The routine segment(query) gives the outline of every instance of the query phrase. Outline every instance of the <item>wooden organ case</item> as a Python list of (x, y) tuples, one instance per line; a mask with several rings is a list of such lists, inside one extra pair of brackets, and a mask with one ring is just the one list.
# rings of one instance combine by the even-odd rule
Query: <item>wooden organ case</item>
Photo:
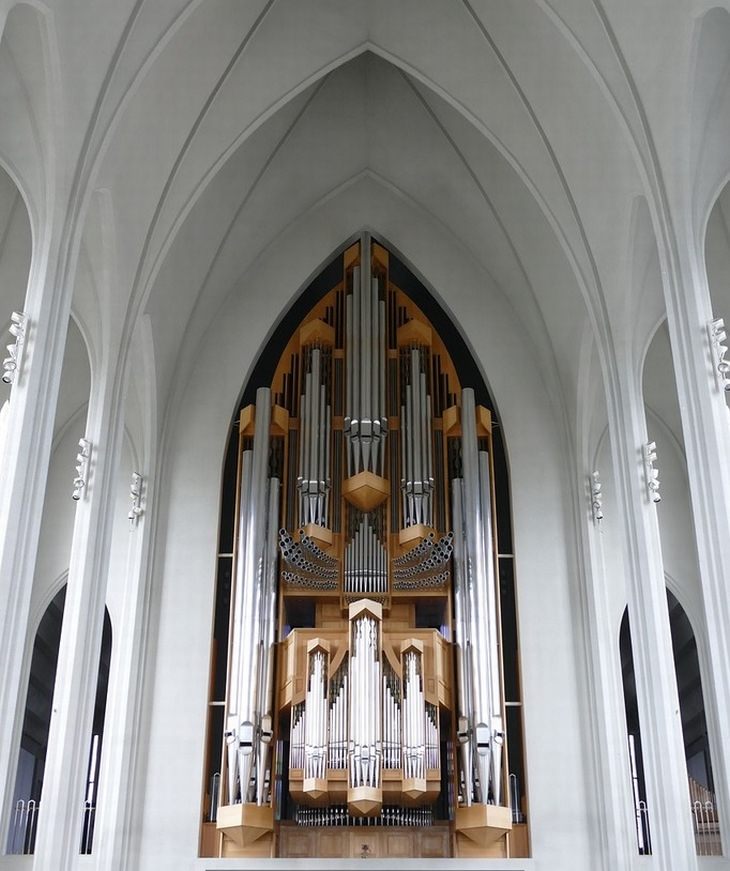
[(473, 391), (462, 387), (443, 341), (416, 304), (389, 280), (389, 252), (365, 234), (343, 254), (344, 280), (319, 299), (288, 342), (269, 388), (258, 388), (256, 402), (241, 411), (224, 732), (215, 856), (404, 856), (423, 857), (527, 855), (512, 831), (503, 692), (490, 411), (476, 404)]

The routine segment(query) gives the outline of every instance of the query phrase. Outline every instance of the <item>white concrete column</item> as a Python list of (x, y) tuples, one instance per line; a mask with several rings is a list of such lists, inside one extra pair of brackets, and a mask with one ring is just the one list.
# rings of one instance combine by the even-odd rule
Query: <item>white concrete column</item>
[(29, 318), (23, 362), (12, 388), (7, 434), (0, 469), (0, 628), (0, 815), (0, 831), (4, 840), (8, 825), (16, 768), (25, 689), (21, 684), (28, 629), (29, 612), (62, 364), (69, 318), (70, 300), (58, 278), (56, 247), (41, 237), (34, 248), (24, 310)]
[(679, 254), (680, 280), (665, 283), (665, 296), (678, 399), (680, 407), (703, 598), (704, 613), (712, 679), (702, 684), (711, 743), (713, 771), (724, 850), (728, 854), (730, 843), (730, 746), (725, 739), (730, 712), (730, 418), (724, 393), (717, 384), (711, 366), (707, 325), (713, 317), (703, 258), (690, 245)]
[[(598, 807), (603, 866), (607, 870), (630, 868), (638, 849), (634, 819), (619, 650), (614, 617), (611, 612), (608, 591), (610, 580), (606, 575), (603, 544), (603, 527), (593, 521), (590, 500), (587, 494), (583, 512), (584, 588), (586, 624), (587, 666), (591, 679), (589, 700), (594, 721), (593, 746), (595, 752)], [(618, 525), (619, 517), (604, 518), (600, 523)], [(579, 488), (584, 487), (586, 478), (579, 473)]]
[(126, 866), (133, 810), (134, 784), (134, 765), (137, 749), (144, 740), (140, 733), (144, 667), (149, 617), (151, 572), (148, 567), (150, 545), (148, 508), (152, 503), (150, 478), (145, 474), (143, 513), (134, 527), (130, 529), (123, 605), (114, 637), (107, 709), (94, 840), (95, 867), (101, 871), (115, 871)]
[(82, 815), (103, 625), (114, 502), (114, 469), (118, 461), (120, 443), (118, 380), (115, 376), (114, 354), (110, 352), (105, 369), (93, 384), (87, 427), (87, 438), (92, 442), (91, 473), (84, 497), (77, 504), (52, 713), (34, 861), (35, 871), (68, 871), (78, 864), (82, 826)]
[[(621, 395), (614, 409), (611, 438), (618, 495), (622, 511), (627, 552), (626, 573), (629, 615), (652, 846), (655, 866), (665, 871), (691, 871), (698, 867), (689, 809), (688, 786), (676, 677), (673, 656), (657, 511), (662, 509), (650, 500), (647, 492), (642, 447), (648, 441), (643, 403), (638, 384), (629, 380), (631, 373), (625, 373), (627, 380), (621, 384)], [(661, 474), (660, 456), (657, 465)]]

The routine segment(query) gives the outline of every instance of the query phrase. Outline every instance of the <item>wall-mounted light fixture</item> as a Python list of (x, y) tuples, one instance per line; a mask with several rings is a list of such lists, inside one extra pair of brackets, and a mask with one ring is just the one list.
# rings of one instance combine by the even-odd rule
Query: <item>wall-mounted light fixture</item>
[(141, 504), (143, 482), (143, 478), (138, 472), (133, 472), (131, 477), (130, 490), (131, 507), (128, 513), (128, 518), (132, 527), (134, 527), (143, 511)]
[(591, 504), (593, 519), (594, 523), (599, 523), (603, 518), (602, 502), (603, 496), (599, 473), (597, 470), (592, 472), (590, 479)]
[(714, 372), (718, 386), (721, 390), (730, 391), (730, 361), (725, 359), (728, 349), (725, 343), (727, 339), (727, 335), (723, 318), (718, 318), (708, 322), (708, 331)]
[(654, 503), (660, 502), (662, 497), (659, 492), (660, 484), (658, 476), (658, 471), (653, 464), (657, 461), (656, 443), (652, 441), (643, 446), (643, 454), (647, 492), (650, 501)]
[(76, 473), (73, 484), (72, 498), (76, 501), (80, 500), (88, 483), (88, 477), (91, 449), (91, 442), (85, 438), (79, 439), (79, 451), (76, 457)]
[(7, 345), (8, 356), (3, 360), (3, 365), (2, 381), (7, 384), (12, 384), (15, 380), (21, 364), (23, 348), (25, 341), (28, 319), (26, 314), (14, 311), (11, 315), (11, 324), (9, 328), (10, 334), (15, 337), (15, 341), (11, 344)]

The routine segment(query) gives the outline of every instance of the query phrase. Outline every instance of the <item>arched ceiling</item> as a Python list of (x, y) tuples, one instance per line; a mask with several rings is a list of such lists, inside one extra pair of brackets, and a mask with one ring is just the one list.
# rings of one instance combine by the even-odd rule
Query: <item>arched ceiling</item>
[[(69, 195), (77, 206), (66, 213), (83, 252), (79, 262), (94, 281), (80, 281), (74, 304), (93, 344), (104, 348), (117, 330), (129, 344), (140, 315), (150, 314), (162, 408), (176, 376), (226, 299), (241, 290), (240, 277), (292, 227), (350, 188), (376, 198), (400, 197), (422, 219), (434, 223), (508, 301), (529, 337), (529, 349), (548, 389), (570, 416), (576, 409), (580, 337), (588, 327), (602, 347), (635, 328), (637, 306), (660, 308), (630, 286), (628, 260), (649, 260), (656, 247), (651, 231), (642, 234), (643, 256), (631, 231), (637, 197), (647, 196), (648, 167), (658, 158), (669, 176), (679, 146), (670, 140), (678, 88), (686, 98), (679, 108), (688, 116), (697, 25), (709, 3), (677, 4), (590, 0), (254, 0), (123, 0), (113, 3), (47, 1), (51, 16), (17, 11), (4, 46), (8, 64), (49, 33), (42, 66), (15, 62), (16, 91), (24, 90), (35, 143), (55, 142), (57, 200)], [(719, 63), (700, 65), (698, 88), (711, 95), (726, 71)], [(0, 156), (20, 149), (0, 132)], [(54, 79), (54, 87), (45, 87), (38, 68)], [(54, 113), (40, 111), (52, 92)], [(444, 298), (458, 289), (436, 288)]]

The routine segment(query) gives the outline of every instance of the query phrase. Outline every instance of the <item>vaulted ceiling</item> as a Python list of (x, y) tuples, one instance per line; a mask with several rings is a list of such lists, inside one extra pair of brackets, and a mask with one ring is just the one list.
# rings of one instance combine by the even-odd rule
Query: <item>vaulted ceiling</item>
[[(728, 10), (700, 2), (565, 0), (313, 0), (81, 0), (73, 4), (49, 0), (48, 8), (17, 5), (9, 12), (0, 49), (0, 110), (13, 124), (0, 123), (0, 156), (25, 195), (37, 244), (49, 225), (61, 239), (76, 241), (74, 312), (95, 359), (118, 340), (128, 345), (141, 314), (151, 315), (161, 413), (216, 314), (232, 294), (255, 293), (244, 279), (256, 262), (285, 240), (291, 228), (313, 220), (331, 223), (332, 249), (346, 240), (335, 205), (349, 199), (359, 220), (378, 233), (377, 218), (397, 200), (415, 220), (436, 228), (514, 310), (546, 388), (569, 416), (574, 415), (584, 337), (640, 365), (647, 343), (663, 313), (656, 202), (695, 216), (698, 238), (727, 168), (722, 156), (730, 50)], [(436, 287), (445, 304), (458, 288)]]

